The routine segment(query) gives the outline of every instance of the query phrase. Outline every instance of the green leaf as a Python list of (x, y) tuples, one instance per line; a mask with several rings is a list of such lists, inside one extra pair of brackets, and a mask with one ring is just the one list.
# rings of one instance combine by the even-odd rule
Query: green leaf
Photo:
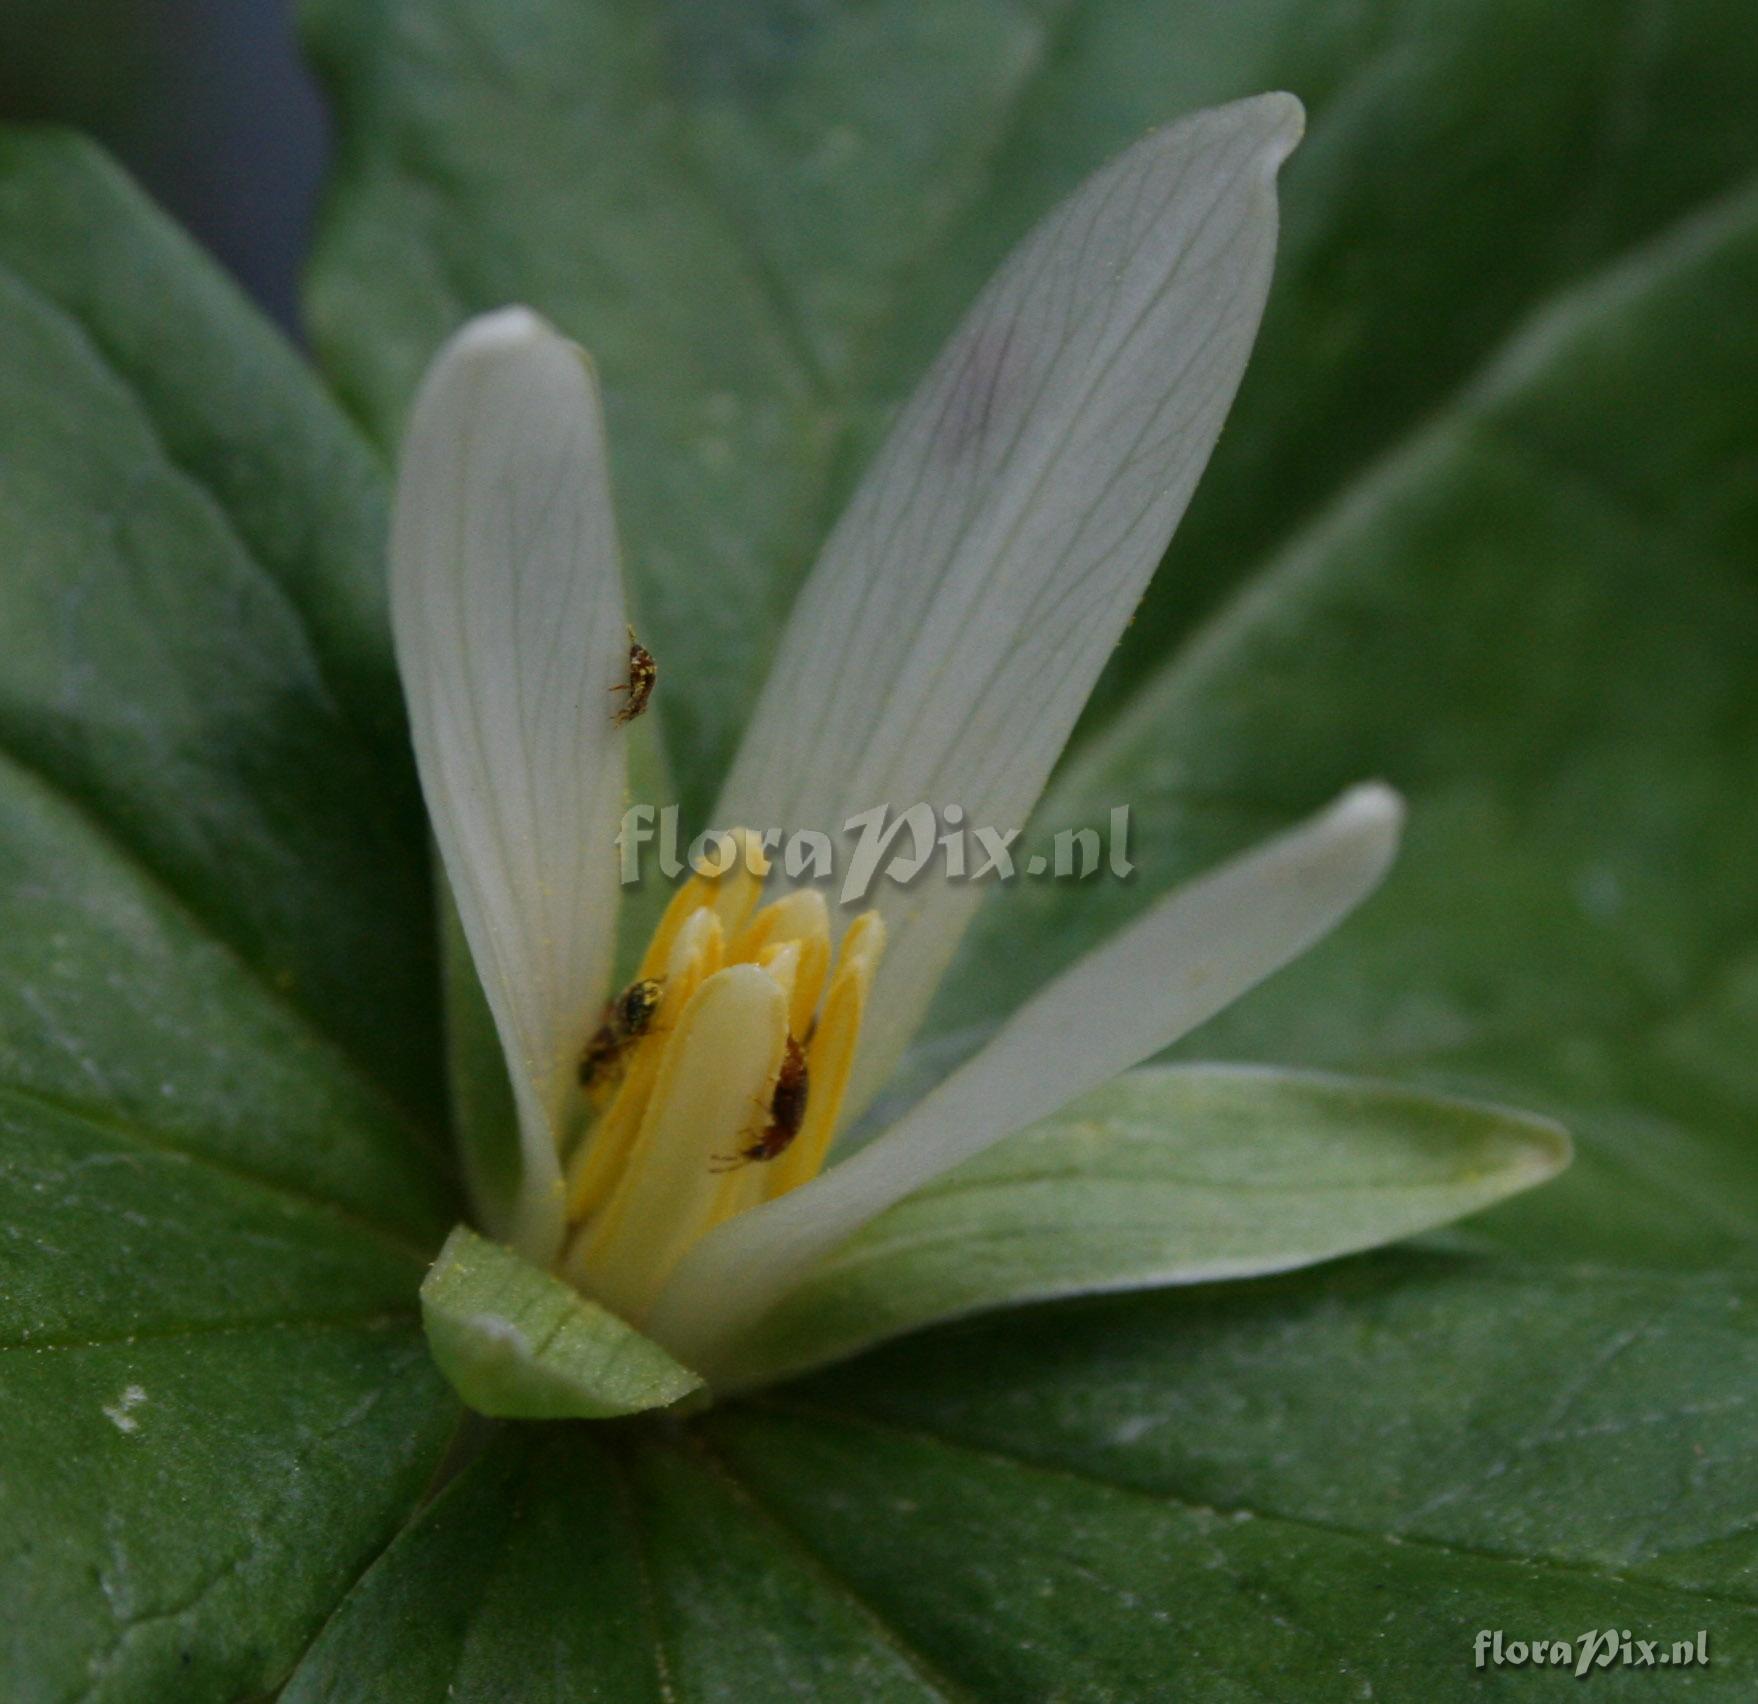
[(1623, 1263), (1749, 1264), (1758, 1227), (1758, 1075), (1740, 1038), (1758, 1015), (1758, 887), (1748, 849), (1758, 840), (1758, 578), (1758, 341), (1741, 308), (1758, 286), (1758, 194), (1747, 194), (1687, 226), (1548, 314), (1449, 412), (1271, 566), (1263, 580), (1153, 683), (1113, 732), (1066, 769), (1045, 823), (1098, 817), (1120, 797), (1131, 800), (1137, 877), (1055, 910), (1031, 889), (993, 907), (938, 1009), (942, 1027), (972, 1023), (1117, 924), (1161, 887), (1365, 773), (1386, 775), (1413, 805), (1405, 849), (1386, 887), (1340, 934), (1196, 1037), (1202, 1052), (1386, 1075), (1548, 1111), (1567, 1121), (1582, 1150), (1570, 1178), (1499, 1217), (1509, 1243)]
[[(759, 1502), (859, 1598), (976, 1696), (1110, 1697), (1472, 1698), (1495, 1684), (1471, 1669), (1476, 1629), (1559, 1638), (1607, 1624), (1670, 1640), (1708, 1628), (1711, 1669), (1667, 1679), (1704, 1697), (1741, 1699), (1758, 1677), (1758, 1608), (1750, 1518), (1758, 1477), (1749, 1437), (1755, 1349), (1750, 1283), (1399, 1252), (1288, 1279), (1041, 1308), (912, 1339), (706, 1427)], [(1593, 1681), (1634, 1699), (1664, 1694), (1650, 1671), (1597, 1669)], [(1509, 1673), (1507, 1681), (1574, 1697), (1573, 1678)]]
[(437, 1497), (343, 1605), (282, 1695), (282, 1704), (333, 1704), (350, 1697), (390, 1704), (412, 1699), (520, 1699), (542, 1676), (557, 1704), (589, 1699), (657, 1697), (648, 1628), (630, 1609), (639, 1603), (641, 1561), (621, 1510), (621, 1483), (594, 1430), (511, 1428)]
[(0, 746), (17, 767), (44, 775), (315, 1028), (387, 1085), (414, 1116), (432, 1122), (439, 1106), (433, 959), (421, 823), (384, 624), (382, 477), (371, 456), (274, 333), (239, 304), (229, 284), (85, 145), (23, 133), (0, 140), (0, 306), (5, 322), (7, 610)]
[(1185, 1066), (1134, 1071), (937, 1180), (881, 1215), (826, 1260), (736, 1351), (741, 1382), (764, 1382), (938, 1320), (1018, 1302), (1086, 1292), (1205, 1282), (1287, 1270), (1399, 1239), (1450, 1221), (1553, 1177), (1569, 1160), (1569, 1140), (1557, 1126), (1524, 1115), (1360, 1082), (1241, 1068)]
[(388, 445), (428, 354), (469, 313), (524, 299), (592, 349), (605, 378), (620, 508), (643, 624), (664, 670), (659, 697), (685, 802), (706, 809), (758, 684), (791, 592), (882, 425), (995, 264), (1055, 198), (1149, 127), (1205, 104), (1286, 87), (1309, 104), (1310, 136), (1283, 174), (1284, 248), (1259, 353), (1212, 468), (1131, 635), (1111, 696), (1160, 660), (1166, 642), (1310, 513), (1455, 393), (1538, 302), (1668, 227), (1758, 168), (1758, 137), (1744, 117), (1758, 46), (1738, 0), (1670, 0), (1629, 33), (1607, 28), (1582, 0), (1535, 15), (1512, 0), (1471, 0), (1385, 15), (1308, 0), (1255, 0), (1247, 14), (1190, 1), (1077, 0), (810, 8), (782, 0), (624, 8), (560, 0), (306, 0), (307, 36), (336, 104), (345, 141), (310, 293), (314, 338), (339, 387)]
[(459, 1224), (447, 1240), (421, 1288), (422, 1315), (432, 1356), (465, 1403), (487, 1416), (528, 1419), (607, 1418), (664, 1407), (701, 1388), (702, 1381), (633, 1327), (518, 1255)]
[[(1754, 1682), (1752, 1428), (1758, 890), (1752, 879), (1758, 353), (1747, 229), (1758, 142), (1747, 116), (1758, 42), (1733, 0), (1666, 0), (1612, 26), (1585, 3), (1342, 8), (1313, 1), (818, 6), (751, 0), (632, 10), (560, 0), (317, 0), (306, 13), (340, 116), (344, 151), (311, 294), (316, 342), (350, 403), (388, 445), (427, 353), (465, 313), (524, 298), (594, 349), (606, 373), (622, 520), (683, 799), (700, 812), (713, 794), (788, 598), (877, 433), (993, 263), (1055, 197), (1148, 125), (1205, 103), (1282, 85), (1308, 102), (1310, 136), (1284, 173), (1284, 248), (1258, 355), (1203, 487), (1126, 642), (1045, 825), (1132, 805), (1135, 882), (1008, 889), (949, 986), (917, 1062), (921, 1081), (976, 1044), (1002, 1009), (1168, 884), (1374, 772), (1413, 794), (1411, 845), (1389, 889), (1346, 933), (1197, 1038), (1205, 1055), (1297, 1062), (1554, 1111), (1582, 1138), (1571, 1175), (1417, 1251), (1269, 1281), (1039, 1307), (939, 1331), (679, 1428), (594, 1434), (591, 1464), (564, 1444), (510, 1440), (407, 1531), (333, 1621), (294, 1696), (492, 1699), (540, 1669), (560, 1696), (817, 1696), (1461, 1698), (1504, 1685), (1576, 1696), (1572, 1678), (1473, 1671), (1475, 1630), (1551, 1636), (1610, 1625), (1669, 1640), (1709, 1628), (1712, 1668), (1669, 1674), (1667, 1688), (1743, 1700)], [(440, 1516), (514, 1501), (492, 1556)], [(1652, 1674), (1609, 1668), (1595, 1690), (1650, 1698)], [(579, 1596), (554, 1582), (589, 1531)]]
[[(1758, 1300), (1751, 1286), (1400, 1253), (1293, 1279), (1051, 1305), (930, 1333), (798, 1385), (670, 1429), (510, 1436), (458, 1480), (393, 1546), (330, 1625), (288, 1690), (288, 1704), (497, 1704), (541, 1673), (558, 1699), (754, 1697), (1338, 1699), (1478, 1696), (1472, 1644), (1478, 1628), (1565, 1639), (1604, 1625), (1667, 1641), (1707, 1630), (1712, 1666), (1667, 1677), (1691, 1697), (1746, 1699), (1758, 1674), (1758, 1608), (1749, 1513), (1758, 1485), (1748, 1426), (1758, 1355), (1743, 1316)], [(1596, 1669), (1592, 1690), (1635, 1700), (1658, 1696), (1651, 1670)], [(1573, 1678), (1525, 1672), (1504, 1678), (1541, 1696), (1578, 1696)]]
[(426, 1259), (456, 1211), (434, 1126), (439, 1100), (425, 852), (384, 647), (379, 566), (383, 492), (373, 458), (296, 361), (213, 270), (88, 148), (62, 138), (5, 136), (0, 142), (0, 860), (0, 1602), (0, 1693), (9, 1699), (238, 1698), (271, 1689), (421, 1494), (459, 1416), (419, 1333), (415, 1294)]
[(846, 1596), (789, 1537), (752, 1518), (742, 1494), (682, 1433), (671, 1444), (577, 1429), (541, 1434), (527, 1429), (504, 1437), (431, 1505), (347, 1601), (283, 1694), (283, 1704), (452, 1704), (494, 1704), (527, 1696), (539, 1677), (558, 1704), (594, 1699), (779, 1698), (918, 1700), (944, 1696), (862, 1604)]

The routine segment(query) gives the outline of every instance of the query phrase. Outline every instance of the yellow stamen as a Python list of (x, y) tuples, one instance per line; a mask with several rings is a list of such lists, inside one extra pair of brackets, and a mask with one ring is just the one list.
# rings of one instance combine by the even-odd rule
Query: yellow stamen
[(761, 960), (762, 951), (773, 941), (790, 941), (799, 948), (800, 956), (790, 1008), (790, 1029), (797, 1038), (806, 1034), (816, 1013), (829, 968), (831, 949), (828, 909), (821, 893), (803, 888), (759, 910), (729, 951), (730, 961)]
[(736, 851), (731, 867), (719, 874), (694, 873), (668, 905), (649, 944), (638, 975), (658, 976), (667, 962), (677, 933), (693, 914), (706, 907), (717, 914), (727, 939), (737, 936), (758, 904), (769, 863), (758, 839), (744, 829), (730, 832)]
[[(674, 1266), (693, 1243), (722, 1221), (809, 1181), (823, 1165), (833, 1138), (885, 932), (876, 913), (850, 924), (833, 972), (829, 914), (821, 893), (801, 889), (758, 909), (766, 863), (754, 838), (738, 830), (735, 860), (722, 876), (695, 876), (673, 897), (650, 942), (638, 974), (661, 979), (662, 1000), (648, 1033), (632, 1041), (616, 1081), (566, 1169), (566, 1205), (573, 1234), (562, 1267), (574, 1282), (638, 1324)], [(807, 1071), (801, 1108), (797, 1066), (788, 1068), (792, 1092), (777, 1090), (785, 1066), (804, 1057)]]
[(724, 954), (721, 923), (713, 911), (700, 907), (675, 932), (668, 957), (663, 962), (661, 1004), (649, 1032), (636, 1044), (612, 1099), (570, 1161), (567, 1172), (567, 1212), (570, 1222), (580, 1222), (602, 1205), (632, 1149), (664, 1059), (664, 1042), (702, 983), (723, 968)]
[(796, 1139), (768, 1169), (764, 1199), (772, 1199), (809, 1181), (824, 1166), (850, 1077), (867, 996), (884, 944), (884, 926), (876, 911), (859, 916), (846, 932), (833, 981), (806, 1054), (811, 1086), (804, 1122)]
[(730, 966), (702, 985), (667, 1042), (665, 1061), (629, 1157), (606, 1204), (578, 1236), (569, 1257), (569, 1275), (622, 1316), (639, 1324), (667, 1275), (692, 1242), (713, 1224), (728, 1175), (719, 1168), (720, 1145), (736, 1132), (776, 1070), (786, 1042), (786, 1004), (780, 987), (757, 966)]

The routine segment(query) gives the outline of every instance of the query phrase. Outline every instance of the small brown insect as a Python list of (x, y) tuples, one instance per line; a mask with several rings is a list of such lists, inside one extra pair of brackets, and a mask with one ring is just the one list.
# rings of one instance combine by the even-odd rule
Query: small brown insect
[(662, 987), (659, 978), (642, 978), (632, 982), (606, 1003), (601, 1023), (587, 1044), (579, 1064), (579, 1079), (582, 1086), (590, 1088), (619, 1065), (628, 1048), (650, 1031), (662, 1000)]
[(805, 1053), (799, 1042), (790, 1035), (768, 1109), (769, 1122), (756, 1139), (733, 1155), (721, 1156), (714, 1169), (725, 1172), (751, 1161), (767, 1162), (775, 1159), (787, 1150), (799, 1133), (805, 1116), (809, 1092), (809, 1073)]
[(640, 644), (631, 625), (628, 629), (629, 645), (627, 680), (614, 685), (607, 690), (613, 693), (628, 693), (627, 700), (613, 716), (613, 724), (626, 726), (645, 711), (657, 681), (657, 665), (651, 653)]

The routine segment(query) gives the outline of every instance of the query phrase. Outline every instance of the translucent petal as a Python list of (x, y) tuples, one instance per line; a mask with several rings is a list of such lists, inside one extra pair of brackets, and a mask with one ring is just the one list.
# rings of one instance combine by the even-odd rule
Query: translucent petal
[[(1198, 114), (1146, 138), (1085, 184), (1029, 236), (986, 289), (921, 384), (831, 537), (797, 604), (715, 820), (832, 835), (854, 814), (880, 806), (961, 805), (971, 826), (1021, 827), (1187, 504), (1244, 370), (1268, 286), (1276, 234), (1275, 172), (1302, 132), (1299, 102), (1271, 94)], [(884, 1079), (919, 1020), (984, 888), (926, 873), (905, 892), (886, 882), (844, 912), (872, 903), (884, 913), (891, 945), (868, 1015), (853, 1096), (859, 1103)]]
[(711, 1233), (680, 1265), (652, 1317), (651, 1330), (673, 1353), (712, 1378), (730, 1342), (823, 1256), (881, 1211), (928, 1181), (1172, 1044), (1321, 938), (1377, 886), (1394, 856), (1404, 811), (1396, 794), (1381, 785), (1354, 788), (1318, 817), (1176, 890), (1029, 1000), (982, 1050), (881, 1136), (807, 1185)]
[(600, 404), (585, 355), (526, 310), (510, 309), (473, 321), (441, 351), (418, 397), (402, 456), (390, 552), (393, 629), (424, 794), (459, 914), (506, 1055), (519, 1113), (523, 1174), (510, 1208), (489, 1228), (540, 1261), (554, 1254), (562, 1228), (557, 1136), (574, 1109), (574, 1063), (606, 993), (618, 901), (615, 836), (624, 801), (625, 734), (613, 723), (628, 647)]

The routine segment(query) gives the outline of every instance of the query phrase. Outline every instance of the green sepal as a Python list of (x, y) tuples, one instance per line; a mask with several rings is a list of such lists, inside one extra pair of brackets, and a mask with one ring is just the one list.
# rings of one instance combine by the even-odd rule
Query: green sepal
[(1374, 1082), (1249, 1067), (1201, 1065), (1134, 1070), (900, 1201), (833, 1253), (737, 1347), (735, 1385), (753, 1384), (849, 1355), (874, 1342), (959, 1315), (1058, 1296), (1209, 1282), (1291, 1270), (1401, 1239), (1458, 1219), (1555, 1176), (1570, 1161), (1570, 1140), (1558, 1125), (1531, 1115)]
[(421, 1287), (422, 1317), (433, 1358), (462, 1400), (481, 1414), (506, 1419), (602, 1419), (664, 1407), (702, 1388), (702, 1380), (633, 1327), (518, 1255), (461, 1224), (452, 1231)]

